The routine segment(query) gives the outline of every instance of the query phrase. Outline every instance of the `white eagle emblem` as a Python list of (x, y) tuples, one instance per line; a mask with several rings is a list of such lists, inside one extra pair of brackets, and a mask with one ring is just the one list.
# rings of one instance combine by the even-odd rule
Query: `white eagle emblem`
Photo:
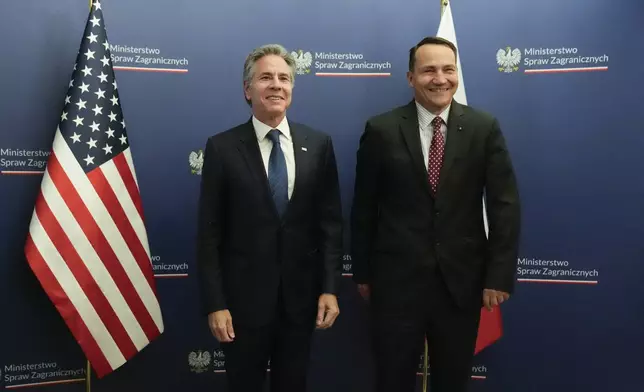
[(192, 174), (201, 175), (203, 166), (204, 156), (202, 149), (197, 151), (192, 151), (189, 155), (189, 163), (191, 168), (191, 172)]
[(211, 361), (211, 356), (208, 351), (204, 351), (198, 350), (200, 351), (194, 351), (189, 354), (188, 358), (188, 362), (193, 372), (200, 373), (206, 371), (208, 366)]
[(296, 73), (301, 75), (310, 73), (310, 67), (312, 63), (312, 56), (310, 52), (304, 52), (300, 49), (301, 50), (291, 52), (291, 54), (295, 60), (296, 66)]
[(503, 72), (510, 73), (518, 70), (518, 65), (521, 60), (521, 51), (515, 48), (513, 51), (509, 46), (504, 49), (498, 49), (496, 56), (497, 63), (500, 67), (499, 66), (498, 70)]

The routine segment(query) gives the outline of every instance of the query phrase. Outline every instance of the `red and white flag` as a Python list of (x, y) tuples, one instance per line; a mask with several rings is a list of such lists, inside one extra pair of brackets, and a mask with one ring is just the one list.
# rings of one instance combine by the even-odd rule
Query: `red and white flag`
[[(502, 337), (502, 320), (500, 307), (496, 307), (491, 312), (482, 307), (475, 353), (479, 352)], [(458, 48), (454, 22), (449, 1), (443, 11), (437, 34), (438, 37), (444, 38), (450, 41)], [(457, 56), (457, 64), (459, 80), (459, 85), (453, 99), (462, 104), (467, 105), (467, 101), (464, 82), (460, 60), (461, 56)], [(488, 233), (488, 222), (485, 202), (483, 199), (483, 217), (486, 236)]]
[(52, 153), (48, 161), (31, 220), (25, 250), (28, 263), (66, 323), (99, 377), (109, 374), (130, 359), (164, 331), (164, 324), (157, 295), (141, 200), (116, 82), (100, 2), (93, 1), (61, 115), (54, 137)]

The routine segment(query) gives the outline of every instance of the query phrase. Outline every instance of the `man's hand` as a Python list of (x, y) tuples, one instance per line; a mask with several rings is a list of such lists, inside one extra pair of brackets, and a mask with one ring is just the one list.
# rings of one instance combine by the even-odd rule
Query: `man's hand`
[(339, 314), (339, 308), (336, 296), (331, 294), (323, 294), (319, 297), (318, 308), (318, 312), (316, 322), (316, 329), (326, 329), (331, 327)]
[(213, 335), (217, 338), (219, 342), (231, 342), (234, 340), (235, 336), (232, 324), (232, 317), (228, 309), (224, 310), (213, 312), (208, 315), (208, 321), (210, 329)]
[(360, 294), (363, 298), (363, 299), (368, 301), (370, 297), (371, 292), (370, 291), (370, 286), (367, 284), (358, 284), (357, 286)]
[(503, 302), (508, 300), (510, 295), (508, 293), (500, 291), (489, 289), (484, 289), (483, 294), (483, 303), (487, 310), (492, 312), (493, 307), (499, 305)]

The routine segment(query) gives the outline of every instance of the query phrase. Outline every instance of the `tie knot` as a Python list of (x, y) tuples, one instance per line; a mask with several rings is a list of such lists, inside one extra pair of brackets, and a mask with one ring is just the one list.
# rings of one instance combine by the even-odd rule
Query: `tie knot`
[(268, 132), (267, 136), (275, 145), (279, 144), (279, 139), (280, 131), (277, 129), (272, 129)]
[(438, 128), (442, 125), (443, 121), (441, 117), (440, 116), (436, 116), (431, 122), (431, 123), (434, 128)]

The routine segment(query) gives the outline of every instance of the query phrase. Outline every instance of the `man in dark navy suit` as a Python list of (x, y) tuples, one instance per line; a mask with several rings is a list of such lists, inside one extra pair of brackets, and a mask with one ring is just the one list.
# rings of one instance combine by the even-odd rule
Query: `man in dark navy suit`
[(286, 110), (290, 105), (295, 73), (295, 60), (281, 45), (266, 45), (252, 51), (246, 59), (243, 76), (244, 92), (253, 114), (249, 121), (209, 138), (205, 149), (199, 209), (198, 254), (198, 272), (202, 298), (211, 331), (221, 343), (226, 359), (227, 378), (231, 392), (262, 392), (268, 360), (271, 361), (271, 390), (275, 392), (302, 392), (306, 390), (306, 379), (312, 334), (315, 328), (324, 329), (331, 327), (339, 313), (336, 295), (342, 256), (342, 215), (336, 162), (331, 138), (327, 135), (286, 119)]

